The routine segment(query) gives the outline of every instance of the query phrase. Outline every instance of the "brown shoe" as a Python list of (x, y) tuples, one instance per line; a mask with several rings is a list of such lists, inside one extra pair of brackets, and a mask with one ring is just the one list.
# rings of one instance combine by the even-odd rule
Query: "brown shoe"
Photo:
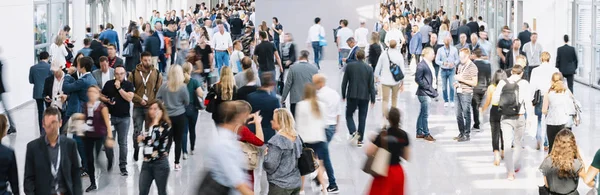
[(462, 137), (464, 136), (461, 134), (457, 135), (459, 136), (453, 138), (453, 140), (458, 140)]
[(419, 139), (425, 138), (425, 136), (423, 135), (416, 135), (416, 138)]
[(424, 137), (425, 140), (430, 142), (434, 142), (437, 140), (430, 135), (428, 135)]

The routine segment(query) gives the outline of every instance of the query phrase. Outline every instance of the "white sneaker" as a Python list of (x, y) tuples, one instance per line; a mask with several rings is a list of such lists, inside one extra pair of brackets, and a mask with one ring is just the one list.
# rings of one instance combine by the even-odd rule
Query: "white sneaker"
[(187, 160), (188, 158), (188, 154), (187, 153), (183, 153), (183, 160)]
[(452, 106), (450, 107), (455, 107), (455, 103), (453, 102), (449, 104)]
[(444, 107), (448, 107), (449, 105), (448, 101), (447, 103), (446, 101), (444, 104)]
[(305, 195), (305, 191), (301, 191), (300, 190), (299, 195)]

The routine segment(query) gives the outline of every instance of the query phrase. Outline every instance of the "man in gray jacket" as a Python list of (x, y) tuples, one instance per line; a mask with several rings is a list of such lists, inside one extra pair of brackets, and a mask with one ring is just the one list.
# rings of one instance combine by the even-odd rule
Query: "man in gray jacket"
[(291, 66), (286, 80), (281, 99), (283, 105), (285, 105), (285, 101), (289, 93), (290, 95), (290, 110), (293, 116), (295, 113), (295, 109), (296, 103), (302, 101), (304, 86), (308, 83), (312, 83), (312, 76), (318, 73), (318, 69), (315, 65), (308, 62), (308, 58), (310, 54), (308, 50), (302, 50), (300, 53), (299, 61)]
[(42, 117), (44, 110), (44, 98), (42, 94), (44, 86), (45, 80), (48, 77), (53, 74), (50, 71), (50, 64), (48, 63), (49, 57), (49, 53), (44, 51), (38, 55), (39, 62), (35, 65), (30, 68), (29, 77), (29, 83), (34, 85), (33, 90), (33, 97), (36, 102), (38, 114), (38, 122), (40, 134), (40, 136), (46, 135), (42, 127)]

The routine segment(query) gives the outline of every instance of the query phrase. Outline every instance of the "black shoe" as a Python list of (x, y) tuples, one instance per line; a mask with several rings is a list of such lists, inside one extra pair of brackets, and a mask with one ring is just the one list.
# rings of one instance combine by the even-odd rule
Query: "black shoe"
[(126, 168), (122, 168), (120, 169), (121, 175), (122, 176), (128, 176), (128, 172)]
[(465, 135), (463, 136), (456, 141), (460, 142), (463, 142), (470, 141), (470, 136)]
[(95, 190), (97, 190), (97, 186), (95, 184), (91, 184), (85, 191), (85, 192), (89, 192)]
[(479, 131), (480, 127), (479, 125), (475, 125), (474, 124), (473, 129), (478, 129)]
[(339, 193), (339, 190), (337, 186), (331, 186), (331, 185), (327, 187), (327, 192), (330, 193), (335, 194)]
[(362, 148), (363, 146), (363, 142), (362, 141), (358, 141), (357, 146), (358, 148)]
[(17, 129), (12, 126), (11, 125), (7, 132), (7, 136), (8, 135), (18, 132), (15, 130)]
[(107, 171), (110, 172), (111, 172), (113, 167), (113, 163), (109, 162), (107, 166)]

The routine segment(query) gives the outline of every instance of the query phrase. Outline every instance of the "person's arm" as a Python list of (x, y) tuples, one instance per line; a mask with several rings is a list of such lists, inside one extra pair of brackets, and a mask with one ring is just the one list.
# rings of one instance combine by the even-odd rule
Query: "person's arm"
[(25, 164), (24, 177), (23, 185), (25, 194), (35, 194), (36, 192), (35, 186), (36, 174), (35, 164), (34, 161), (37, 160), (33, 157), (36, 155), (32, 150), (32, 146), (31, 146), (33, 142), (32, 142), (27, 145)]
[(291, 69), (287, 70), (289, 71), (287, 76), (287, 80), (285, 81), (284, 88), (282, 93), (281, 100), (283, 102), (285, 102), (290, 91), (293, 83), (293, 76), (295, 71), (294, 71)]
[(573, 49), (574, 61), (575, 69), (579, 68), (578, 67), (578, 62), (577, 51), (576, 53), (575, 49)]
[(371, 72), (368, 76), (367, 82), (368, 80), (369, 84), (369, 91), (371, 102), (371, 104), (374, 104), (376, 101), (376, 94), (377, 94), (374, 83), (374, 77), (371, 66), (370, 68), (369, 66), (369, 71), (371, 71)]
[(415, 74), (415, 81), (418, 85), (418, 86), (423, 88), (425, 89), (427, 85), (427, 83), (425, 83), (424, 78), (425, 75), (424, 74), (423, 68), (418, 64), (417, 63), (417, 68)]
[(118, 91), (122, 98), (128, 102), (131, 102), (132, 101), (134, 96), (133, 89), (131, 88), (126, 89), (122, 88), (123, 87), (122, 85), (120, 91), (119, 89)]
[(460, 58), (458, 53), (458, 49), (454, 48), (449, 49), (452, 51), (450, 52), (454, 51), (452, 55), (453, 55), (454, 61), (453, 67), (457, 67), (460, 63)]
[[(187, 89), (187, 87), (183, 87), (179, 90), (182, 91), (184, 91), (179, 93), (183, 101), (183, 104), (187, 106), (188, 105), (189, 105), (191, 100), (190, 99), (190, 95)], [(235, 96), (235, 93), (234, 94)]]
[(113, 138), (112, 132), (110, 119), (109, 114), (108, 107), (103, 107), (101, 111), (105, 124), (107, 128), (107, 140), (112, 140)]
[(585, 172), (585, 177), (583, 177), (584, 181), (588, 186), (593, 188), (594, 187), (596, 182), (598, 182), (599, 181), (594, 181), (595, 176), (598, 175), (599, 171), (599, 169), (593, 166), (589, 166), (589, 167), (586, 174)]
[(346, 98), (346, 93), (349, 80), (348, 75), (350, 72), (348, 68), (346, 68), (346, 72), (343, 74), (343, 78), (341, 86), (342, 89), (341, 90), (342, 94), (341, 95), (343, 100), (347, 99)]
[(8, 177), (7, 175), (12, 191), (13, 189), (13, 194), (18, 195), (19, 195), (20, 190), (18, 180), (18, 176), (17, 159), (16, 159), (14, 151), (11, 151), (12, 162), (9, 162)]
[(462, 77), (462, 74), (465, 74), (463, 73), (461, 73), (461, 76), (456, 77), (457, 81), (468, 85), (472, 87), (476, 86), (478, 82), (478, 78), (477, 74), (470, 79), (466, 79)]
[(487, 110), (491, 103), (492, 97), (495, 89), (493, 85), (489, 85), (491, 86), (488, 86), (487, 92), (485, 93), (487, 93), (485, 97), (486, 97), (485, 99), (485, 103), (483, 105), (481, 109), (483, 111)]
[(282, 156), (282, 151), (279, 147), (269, 144), (265, 152), (266, 154), (264, 157), (264, 161), (263, 166), (265, 171), (269, 174), (275, 172), (277, 168), (280, 164)]
[(494, 102), (498, 102), (502, 93), (502, 90), (505, 84), (506, 84), (504, 80), (502, 80), (497, 84), (496, 88), (493, 93), (492, 100)]
[(547, 92), (544, 96), (544, 98), (542, 106), (542, 112), (545, 116), (546, 115), (548, 111), (549, 103), (548, 93)]
[(499, 56), (501, 60), (501, 61), (505, 63), (506, 61), (504, 54), (502, 52), (502, 48), (498, 46), (496, 48), (497, 52), (497, 56), (498, 54)]
[[(263, 139), (264, 139), (264, 135), (262, 133), (262, 128), (260, 124), (256, 125), (255, 125), (257, 129), (256, 130), (257, 134), (256, 135), (254, 134), (249, 130), (247, 126), (240, 126), (238, 130), (239, 131), (240, 141), (246, 142), (255, 146), (261, 146), (264, 144)], [(261, 128), (260, 137), (258, 134), (258, 128)]]
[(435, 63), (442, 67), (446, 67), (444, 63), (444, 61), (442, 61), (442, 54), (441, 49), (443, 48), (439, 48), (436, 55), (435, 59)]
[(63, 92), (68, 94), (69, 93), (75, 92), (84, 89), (86, 86), (86, 84), (81, 78), (77, 80), (71, 80), (65, 79), (63, 82), (63, 86), (62, 88)]
[(375, 78), (379, 80), (381, 79), (382, 67), (384, 62), (382, 61), (388, 60), (384, 63), (389, 63), (389, 61), (390, 60), (386, 58), (388, 57), (386, 56), (390, 54), (388, 53), (383, 53), (388, 51), (383, 51), (381, 55), (380, 55), (376, 66), (374, 72)]
[(29, 76), (29, 82), (30, 84), (34, 84), (34, 80), (33, 78), (34, 74), (33, 76), (33, 70), (32, 72), (33, 67), (30, 67)]

